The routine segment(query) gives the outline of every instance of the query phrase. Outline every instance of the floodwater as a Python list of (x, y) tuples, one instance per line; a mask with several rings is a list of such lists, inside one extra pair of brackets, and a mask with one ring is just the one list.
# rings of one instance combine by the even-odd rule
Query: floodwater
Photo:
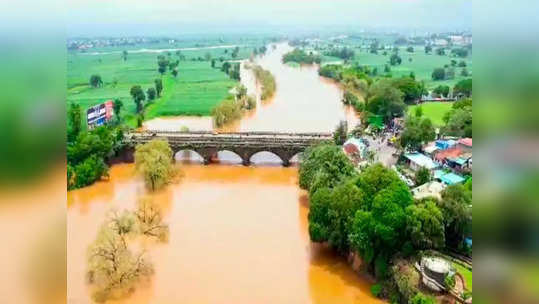
[[(245, 113), (243, 118), (219, 129), (221, 131), (270, 131), (293, 132), (332, 132), (340, 120), (347, 120), (351, 129), (359, 121), (353, 109), (341, 103), (342, 90), (334, 81), (319, 76), (317, 65), (307, 65), (299, 67), (292, 67), (282, 63), (282, 55), (293, 49), (287, 43), (275, 44), (275, 50), (270, 44), (266, 55), (254, 58), (254, 63), (270, 71), (275, 78), (277, 89), (274, 96), (270, 99), (262, 102), (259, 97), (260, 91), (252, 72), (246, 68), (248, 61), (243, 61), (241, 67), (241, 83), (247, 87), (248, 94), (257, 96), (258, 104), (256, 109)], [(184, 125), (191, 130), (209, 130), (213, 128), (211, 117), (197, 117), (175, 116), (177, 117), (158, 118), (144, 122), (144, 128), (154, 130), (180, 130)]]
[(137, 198), (148, 195), (162, 210), (165, 222), (170, 225), (169, 243), (147, 243), (146, 251), (156, 270), (147, 283), (143, 282), (129, 297), (108, 303), (198, 303), (275, 303), (382, 303), (371, 296), (369, 281), (355, 274), (344, 259), (326, 248), (309, 241), (307, 217), (308, 205), (305, 192), (297, 187), (297, 169), (277, 167), (250, 167), (223, 165), (182, 165), (183, 178), (158, 193), (148, 194), (141, 179), (136, 175), (132, 164), (121, 164), (111, 168), (110, 179), (68, 193), (68, 303), (92, 303), (90, 292), (85, 280), (87, 246), (95, 239), (98, 228), (110, 210), (133, 209)]
[[(177, 182), (156, 193), (147, 193), (140, 177), (136, 175), (132, 164), (115, 165), (110, 169), (110, 179), (68, 193), (68, 303), (81, 304), (92, 303), (90, 290), (85, 280), (87, 247), (96, 237), (98, 229), (111, 210), (134, 209), (138, 198), (148, 196), (160, 207), (170, 228), (169, 242), (165, 243), (145, 243), (147, 255), (154, 265), (155, 272), (148, 281), (142, 282), (130, 296), (109, 303), (149, 303), (153, 304), (184, 303), (250, 304), (255, 303), (314, 303), (382, 303), (371, 295), (369, 281), (355, 273), (343, 258), (323, 246), (310, 243), (308, 232), (308, 201), (306, 193), (298, 187), (298, 172), (296, 167), (285, 168), (264, 164), (267, 160), (274, 161), (276, 156), (254, 155), (251, 161), (256, 165), (247, 167), (229, 164), (242, 162), (236, 154), (224, 151), (217, 156), (220, 164), (202, 165), (182, 164), (183, 177)], [(257, 63), (270, 70), (277, 80), (277, 90), (272, 100), (260, 101), (256, 110), (248, 112), (241, 120), (222, 129), (232, 131), (273, 131), (330, 132), (342, 118), (354, 124), (357, 119), (352, 111), (341, 104), (341, 90), (337, 85), (318, 76), (315, 66), (295, 68), (281, 64), (281, 55), (291, 49), (287, 44), (278, 44), (274, 50), (270, 45), (267, 56), (256, 59)], [(213, 127), (209, 118), (172, 117), (156, 119), (145, 123), (147, 129), (179, 129), (185, 125), (192, 130), (208, 130)], [(242, 79), (250, 94), (257, 94), (259, 90), (251, 71), (242, 67)], [(175, 155), (176, 160), (197, 158), (195, 152), (181, 151)]]

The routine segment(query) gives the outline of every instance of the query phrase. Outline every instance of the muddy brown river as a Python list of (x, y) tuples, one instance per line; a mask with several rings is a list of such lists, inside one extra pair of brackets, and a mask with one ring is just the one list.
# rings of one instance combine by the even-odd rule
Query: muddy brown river
[[(90, 289), (85, 280), (87, 249), (110, 210), (134, 209), (138, 198), (148, 196), (162, 209), (164, 218), (170, 229), (169, 241), (165, 243), (145, 243), (147, 255), (156, 270), (148, 281), (142, 283), (127, 297), (107, 303), (146, 303), (151, 304), (188, 303), (221, 303), (226, 304), (279, 303), (383, 303), (371, 295), (369, 281), (353, 272), (345, 260), (326, 248), (310, 242), (308, 232), (308, 201), (306, 193), (298, 187), (298, 173), (296, 167), (262, 166), (247, 167), (220, 163), (206, 166), (194, 164), (180, 164), (184, 176), (177, 182), (156, 193), (148, 193), (141, 178), (135, 174), (133, 164), (114, 165), (110, 171), (110, 178), (85, 188), (68, 192), (68, 303), (93, 303)], [(257, 61), (276, 76), (277, 91), (273, 99), (259, 104), (257, 109), (232, 126), (226, 126), (231, 130), (286, 131), (331, 132), (340, 119), (357, 120), (354, 114), (340, 103), (341, 90), (336, 85), (317, 76), (316, 67), (291, 68), (280, 63), (280, 56), (291, 47), (281, 44)], [(147, 122), (146, 128), (159, 129), (180, 127), (190, 121), (190, 129), (208, 129), (206, 118), (189, 118), (175, 117)], [(244, 76), (244, 81), (250, 92), (257, 92), (255, 79)], [(219, 160), (227, 160), (227, 155), (220, 153)], [(183, 156), (178, 152), (177, 159)]]

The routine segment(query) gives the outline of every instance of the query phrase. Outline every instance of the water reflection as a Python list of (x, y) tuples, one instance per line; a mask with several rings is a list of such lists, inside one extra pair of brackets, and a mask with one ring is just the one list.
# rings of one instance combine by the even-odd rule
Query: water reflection
[[(147, 195), (163, 209), (163, 220), (169, 223), (170, 235), (168, 244), (154, 243), (148, 253), (155, 268), (155, 274), (147, 285), (138, 288), (130, 297), (116, 303), (379, 303), (370, 295), (369, 284), (356, 275), (341, 257), (310, 243), (307, 228), (308, 202), (305, 193), (297, 187), (297, 169), (277, 167), (212, 166), (182, 165), (183, 177), (179, 183), (170, 185), (158, 193), (147, 193), (142, 181), (134, 172), (134, 165), (113, 166), (110, 180), (69, 193), (68, 224), (68, 300), (74, 303), (91, 303), (89, 291), (84, 281), (86, 249), (95, 237), (99, 226), (110, 209), (133, 209), (138, 198)], [(100, 194), (100, 189), (113, 189), (106, 202)], [(79, 208), (81, 203), (86, 206), (84, 212)]]

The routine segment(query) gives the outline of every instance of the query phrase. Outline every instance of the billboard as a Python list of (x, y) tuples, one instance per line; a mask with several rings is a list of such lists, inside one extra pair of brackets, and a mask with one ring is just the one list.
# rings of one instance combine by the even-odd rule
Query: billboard
[(107, 102), (90, 107), (87, 111), (87, 124), (89, 129), (96, 127), (94, 126), (99, 126), (103, 125), (112, 119), (113, 115), (113, 106), (114, 104), (112, 100), (105, 101)]

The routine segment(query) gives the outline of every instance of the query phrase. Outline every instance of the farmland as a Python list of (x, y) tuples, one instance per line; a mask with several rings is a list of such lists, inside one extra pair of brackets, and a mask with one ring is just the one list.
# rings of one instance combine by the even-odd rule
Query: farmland
[[(326, 52), (333, 48), (342, 48), (347, 47), (355, 52), (355, 56), (346, 63), (353, 65), (357, 64), (364, 66), (368, 66), (372, 69), (376, 68), (380, 76), (387, 74), (383, 71), (387, 64), (390, 69), (389, 76), (394, 77), (408, 76), (413, 72), (417, 80), (423, 80), (427, 88), (431, 89), (439, 85), (447, 85), (452, 87), (459, 81), (471, 77), (472, 73), (472, 59), (471, 52), (464, 58), (452, 56), (450, 51), (452, 47), (445, 47), (445, 55), (437, 55), (435, 50), (439, 47), (434, 46), (432, 52), (426, 54), (424, 45), (404, 45), (398, 46), (398, 53), (402, 60), (402, 63), (393, 66), (389, 64), (391, 54), (393, 53), (394, 43), (397, 36), (369, 34), (362, 38), (359, 37), (311, 41), (304, 48), (308, 51), (314, 51), (322, 54), (322, 64), (337, 63), (343, 63), (343, 59), (336, 57), (327, 55)], [(455, 60), (457, 64), (454, 68), (455, 74), (455, 78), (435, 81), (432, 78), (432, 71), (437, 68), (451, 67), (451, 60)], [(370, 52), (369, 47), (373, 41), (377, 41), (380, 47), (376, 54)], [(457, 66), (462, 60), (465, 63), (468, 76), (461, 76), (463, 67)], [(406, 51), (408, 46), (413, 46), (413, 52)]]
[[(225, 97), (236, 82), (221, 70), (222, 61), (243, 59), (249, 56), (253, 47), (264, 42), (251, 41), (240, 45), (238, 55), (233, 59), (231, 54), (236, 44), (228, 44), (217, 47), (194, 46), (188, 47), (182, 44), (170, 46), (164, 45), (152, 45), (157, 49), (148, 49), (145, 45), (137, 46), (94, 49), (86, 53), (78, 52), (72, 52), (68, 53), (67, 82), (67, 102), (79, 103), (84, 111), (89, 107), (103, 102), (109, 99), (121, 99), (124, 105), (121, 116), (132, 126), (135, 120), (135, 104), (132, 99), (129, 92), (132, 85), (140, 85), (144, 91), (154, 86), (154, 79), (162, 77), (163, 81), (163, 91), (161, 97), (145, 105), (145, 119), (150, 119), (157, 116), (180, 115), (209, 115), (213, 107)], [(157, 58), (161, 54), (171, 61), (180, 60), (178, 67), (178, 74), (175, 78), (168, 71), (162, 76), (158, 73)], [(89, 85), (90, 76), (95, 74), (101, 76), (103, 83), (100, 87), (94, 88)], [(129, 52), (125, 61), (122, 55), (123, 49)], [(185, 47), (178, 53), (173, 49), (178, 47)], [(211, 66), (211, 59), (215, 59), (214, 67)]]

